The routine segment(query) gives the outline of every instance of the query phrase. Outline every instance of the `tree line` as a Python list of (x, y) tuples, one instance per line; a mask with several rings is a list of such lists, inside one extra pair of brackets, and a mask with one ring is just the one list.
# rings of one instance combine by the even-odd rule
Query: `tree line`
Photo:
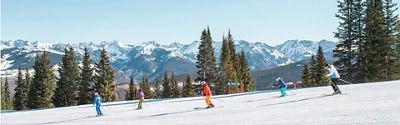
[[(86, 47), (81, 64), (77, 61), (74, 49), (71, 47), (64, 50), (64, 54), (57, 70), (59, 75), (56, 78), (54, 67), (50, 65), (51, 61), (46, 51), (43, 51), (41, 55), (36, 54), (35, 63), (33, 67), (34, 71), (33, 77), (29, 73), (30, 66), (25, 67), (26, 72), (24, 76), (20, 65), (19, 68), (16, 81), (15, 94), (13, 100), (10, 96), (9, 86), (7, 76), (4, 85), (2, 84), (2, 89), (1, 94), (2, 98), (1, 103), (1, 110), (19, 110), (71, 106), (92, 103), (93, 95), (95, 91), (99, 92), (105, 102), (117, 101), (119, 98), (115, 91), (117, 86), (115, 82), (115, 72), (111, 66), (110, 59), (104, 47), (100, 54), (101, 59), (92, 66), (92, 60)], [(206, 81), (215, 95), (225, 94), (229, 91), (235, 93), (239, 93), (239, 86), (227, 86), (227, 82), (239, 82), (244, 84), (244, 90), (247, 92), (255, 90), (255, 82), (249, 68), (246, 56), (243, 50), (239, 53), (236, 53), (233, 38), (230, 31), (227, 37), (223, 36), (222, 52), (220, 58), (220, 62), (217, 67), (210, 31), (209, 28), (203, 30), (201, 37), (201, 42), (198, 48), (197, 60), (198, 76), (194, 81)], [(147, 99), (156, 98), (169, 98), (190, 97), (197, 96), (195, 89), (200, 90), (193, 85), (191, 74), (187, 73), (187, 79), (180, 88), (178, 81), (173, 70), (170, 77), (166, 69), (161, 82), (158, 76), (154, 79), (154, 88), (151, 89), (150, 81), (147, 75), (143, 76), (138, 84), (135, 83), (133, 74), (130, 78), (130, 81), (125, 100), (135, 100), (139, 89), (143, 90)]]
[(65, 48), (65, 53), (60, 64), (58, 69), (59, 77), (56, 77), (54, 67), (50, 65), (51, 61), (46, 51), (43, 51), (40, 57), (38, 52), (36, 55), (35, 62), (33, 67), (34, 71), (33, 77), (31, 76), (29, 71), (30, 67), (26, 66), (25, 70), (26, 70), (25, 76), (23, 75), (21, 66), (19, 66), (16, 82), (15, 93), (13, 100), (10, 96), (9, 86), (7, 76), (5, 82), (5, 86), (1, 86), (3, 90), (1, 94), (2, 98), (1, 103), (1, 110), (21, 110), (41, 108), (61, 107), (66, 106), (72, 106), (80, 104), (88, 104), (92, 102), (94, 90), (102, 94), (103, 100), (107, 102), (112, 101), (116, 101), (118, 97), (114, 90), (116, 89), (115, 80), (115, 72), (112, 68), (106, 51), (103, 47), (101, 54), (101, 60), (92, 67), (92, 60), (86, 47), (85, 50), (84, 57), (80, 67), (75, 55), (74, 49), (71, 46), (69, 49)]
[(400, 25), (398, 17), (395, 13), (397, 9), (397, 3), (395, 3), (391, 0), (338, 0), (338, 8), (339, 10), (335, 16), (340, 19), (338, 30), (334, 36), (340, 40), (333, 52), (338, 59), (334, 64), (341, 75), (341, 78), (350, 81), (354, 83), (371, 82), (400, 79)]

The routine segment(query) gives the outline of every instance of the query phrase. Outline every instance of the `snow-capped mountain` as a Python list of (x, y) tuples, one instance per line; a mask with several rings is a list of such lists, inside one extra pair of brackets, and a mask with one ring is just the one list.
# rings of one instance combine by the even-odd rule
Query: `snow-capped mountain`
[[(73, 44), (65, 43), (51, 44), (39, 42), (35, 42), (19, 40), (14, 41), (1, 41), (1, 72), (8, 70), (17, 69), (19, 65), (25, 66), (27, 64), (31, 66), (34, 64), (35, 56), (45, 50), (47, 51), (52, 61), (51, 65), (57, 65), (61, 60), (65, 48), (73, 47), (76, 52), (78, 60), (82, 59), (84, 52), (84, 48), (87, 47), (94, 63), (100, 59), (100, 52), (104, 47), (110, 56), (112, 65), (116, 72), (119, 81), (125, 81), (127, 75), (133, 74), (135, 78), (139, 78), (145, 74), (152, 78), (156, 76), (162, 76), (165, 70), (174, 71), (177, 75), (185, 73), (195, 73), (197, 69), (195, 68), (196, 56), (200, 42), (196, 41), (186, 45), (178, 43), (173, 43), (169, 45), (162, 45), (154, 41), (147, 42), (137, 45), (127, 45), (117, 41), (95, 43), (91, 42)], [(260, 70), (269, 69), (310, 58), (310, 54), (316, 53), (320, 44), (324, 49), (325, 55), (329, 60), (333, 60), (331, 52), (335, 47), (336, 43), (324, 40), (318, 42), (314, 41), (300, 40), (290, 40), (280, 45), (273, 47), (261, 42), (252, 43), (243, 40), (235, 41), (236, 52), (244, 51), (249, 62), (250, 67), (253, 71)], [(222, 42), (214, 42), (213, 45), (215, 49), (215, 55), (218, 61), (221, 50)]]

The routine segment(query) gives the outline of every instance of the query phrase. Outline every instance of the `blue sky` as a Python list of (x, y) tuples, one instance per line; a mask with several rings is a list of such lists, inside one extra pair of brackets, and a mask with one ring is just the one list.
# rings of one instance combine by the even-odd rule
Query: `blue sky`
[(75, 43), (80, 42), (89, 42), (110, 41), (114, 40), (121, 41), (127, 44), (137, 44), (153, 40), (160, 43), (169, 44), (174, 42), (187, 43), (200, 39), (201, 31), (209, 25), (214, 41), (222, 41), (222, 35), (227, 33), (229, 28), (235, 40), (246, 40), (252, 42), (264, 42), (270, 45), (276, 45), (292, 39), (319, 40), (324, 39), (336, 41), (333, 35), (338, 24), (338, 20), (334, 15), (337, 11), (337, 4), (336, 0), (79, 0), (78, 0), (1, 0), (1, 40), (12, 40), (21, 39), (25, 40), (58, 43), (63, 42)]

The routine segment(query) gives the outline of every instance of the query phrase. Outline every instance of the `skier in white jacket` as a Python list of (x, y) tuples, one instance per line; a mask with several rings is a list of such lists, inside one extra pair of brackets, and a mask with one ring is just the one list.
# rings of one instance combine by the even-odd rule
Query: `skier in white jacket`
[(331, 78), (331, 85), (334, 91), (333, 95), (337, 94), (341, 94), (341, 91), (337, 85), (337, 84), (339, 80), (340, 76), (338, 72), (334, 66), (332, 65), (326, 64), (325, 67), (329, 69), (327, 70), (329, 70), (327, 75), (326, 76), (326, 77), (330, 76)]

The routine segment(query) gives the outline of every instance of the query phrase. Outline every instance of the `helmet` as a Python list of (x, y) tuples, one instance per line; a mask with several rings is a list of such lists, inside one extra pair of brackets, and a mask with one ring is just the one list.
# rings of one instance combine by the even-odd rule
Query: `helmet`
[(281, 78), (279, 76), (274, 79), (277, 81), (281, 79)]
[(203, 85), (207, 83), (205, 81), (201, 81), (202, 86)]

